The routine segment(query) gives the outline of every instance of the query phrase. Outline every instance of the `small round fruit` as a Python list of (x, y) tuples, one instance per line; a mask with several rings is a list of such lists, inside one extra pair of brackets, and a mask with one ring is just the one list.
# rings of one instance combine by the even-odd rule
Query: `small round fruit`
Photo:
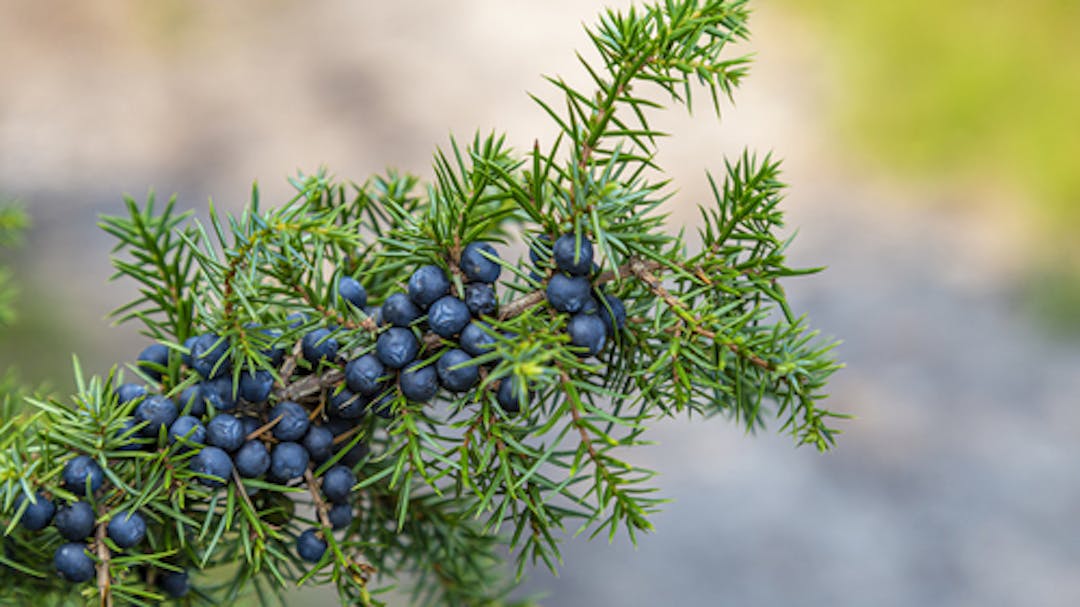
[(339, 348), (339, 343), (332, 335), (331, 330), (324, 328), (319, 328), (306, 334), (302, 339), (302, 354), (304, 359), (313, 366), (318, 365), (321, 361), (332, 362), (336, 359)]
[(550, 305), (559, 312), (574, 313), (581, 311), (591, 297), (591, 286), (587, 278), (580, 276), (568, 276), (557, 272), (551, 277), (546, 288), (546, 296)]
[(177, 442), (177, 440), (182, 438), (189, 443), (193, 443), (199, 445), (204, 444), (206, 437), (206, 430), (200, 421), (192, 416), (186, 415), (177, 418), (171, 426), (168, 433), (168, 440), (170, 444)]
[(419, 344), (411, 330), (398, 327), (391, 327), (378, 336), (375, 351), (378, 360), (384, 365), (392, 369), (401, 369), (416, 358), (419, 351)]
[(479, 317), (485, 315), (493, 315), (497, 311), (498, 303), (494, 288), (491, 284), (483, 283), (471, 283), (465, 286), (465, 303), (471, 314), (475, 317)]
[(399, 378), (399, 386), (402, 393), (407, 399), (413, 402), (426, 402), (434, 398), (438, 391), (438, 382), (436, 370), (433, 365), (416, 362), (402, 371)]
[(107, 530), (109, 538), (119, 547), (123, 549), (134, 547), (144, 540), (147, 529), (146, 523), (141, 515), (136, 512), (130, 512), (116, 514), (108, 523)]
[(257, 431), (263, 426), (263, 422), (259, 418), (248, 415), (246, 415), (239, 418), (242, 424), (244, 437), (250, 436)]
[(416, 304), (424, 309), (448, 292), (450, 287), (450, 282), (444, 270), (437, 265), (426, 265), (417, 269), (409, 278), (407, 291), (410, 298)]
[(345, 449), (347, 450), (338, 462), (351, 467), (355, 466), (369, 454), (370, 450), (367, 444), (363, 441), (357, 441), (354, 445), (352, 442), (352, 437), (337, 447), (338, 451)]
[(353, 519), (353, 506), (344, 502), (339, 504), (335, 504), (328, 510), (327, 517), (330, 522), (333, 529), (336, 530), (344, 529), (350, 525)]
[(173, 598), (180, 598), (186, 596), (190, 590), (189, 586), (188, 573), (185, 571), (180, 572), (168, 571), (163, 571), (158, 579), (158, 585), (165, 594)]
[(192, 354), (192, 350), (199, 336), (189, 336), (183, 343), (184, 350), (181, 351), (181, 360), (183, 364), (190, 368), (193, 366)]
[(575, 233), (568, 233), (559, 237), (555, 242), (552, 248), (556, 266), (563, 271), (576, 276), (586, 276), (592, 267), (593, 261), (593, 247), (589, 239), (582, 235), (579, 243)]
[(303, 445), (308, 452), (311, 460), (317, 463), (322, 463), (331, 457), (333, 448), (333, 440), (334, 436), (330, 430), (322, 426), (311, 426), (304, 438)]
[(176, 405), (172, 400), (160, 395), (152, 395), (147, 397), (135, 408), (134, 417), (139, 422), (148, 422), (141, 430), (142, 435), (147, 438), (156, 438), (161, 428), (168, 429), (178, 416), (178, 411)]
[(626, 320), (626, 310), (622, 301), (616, 296), (612, 294), (604, 294), (604, 301), (600, 306), (599, 316), (604, 323), (608, 335), (613, 335), (615, 331), (620, 331), (624, 328)]
[(116, 435), (123, 444), (116, 448), (121, 451), (135, 451), (139, 449), (143, 443), (140, 439), (140, 433), (134, 429), (139, 423), (133, 418), (127, 418), (122, 426)]
[(339, 390), (335, 390), (331, 395), (329, 401), (329, 409), (332, 415), (345, 419), (358, 419), (363, 416), (366, 411), (368, 402), (366, 398), (359, 394), (357, 394), (345, 387), (341, 387)]
[(602, 320), (597, 315), (577, 314), (571, 318), (567, 326), (567, 330), (570, 335), (572, 345), (586, 349), (587, 356), (595, 356), (602, 350), (606, 339), (606, 329)]
[(78, 455), (67, 462), (63, 468), (62, 475), (65, 489), (77, 495), (85, 495), (87, 491), (87, 485), (89, 482), (89, 492), (94, 493), (100, 488), (104, 480), (104, 472), (98, 463), (86, 455)]
[(54, 566), (61, 578), (69, 582), (76, 583), (86, 582), (95, 577), (96, 573), (95, 563), (90, 556), (86, 544), (81, 541), (64, 544), (57, 548), (54, 554)]
[(342, 465), (335, 465), (328, 470), (323, 476), (322, 489), (324, 494), (329, 501), (333, 503), (346, 503), (357, 480), (356, 477), (350, 469)]
[(339, 278), (338, 285), (338, 294), (345, 300), (359, 310), (363, 310), (367, 304), (367, 294), (365, 289), (357, 280), (347, 276)]
[(236, 408), (237, 402), (234, 387), (231, 376), (223, 376), (203, 382), (201, 386), (201, 392), (206, 403), (213, 407), (215, 411), (230, 411)]
[(318, 563), (322, 558), (327, 548), (327, 542), (318, 536), (317, 529), (310, 528), (301, 533), (297, 540), (297, 554), (304, 560), (313, 563)]
[(68, 505), (60, 507), (52, 521), (61, 536), (71, 541), (78, 541), (86, 539), (94, 532), (95, 514), (90, 504), (84, 501), (76, 501)]
[(137, 361), (137, 365), (144, 373), (155, 381), (161, 381), (164, 372), (166, 372), (168, 367), (169, 351), (168, 347), (162, 344), (156, 343), (145, 348), (138, 356)]
[(308, 430), (310, 423), (306, 409), (297, 403), (290, 401), (282, 401), (271, 410), (268, 421), (279, 420), (272, 430), (273, 435), (280, 441), (299, 441)]
[(367, 396), (373, 396), (383, 391), (386, 386), (386, 368), (374, 354), (366, 354), (349, 362), (345, 369), (345, 379), (349, 390)]
[(482, 322), (473, 321), (462, 330), (460, 337), (459, 344), (462, 350), (472, 356), (480, 356), (489, 352), (493, 349), (497, 340), (490, 332), (490, 325)]
[(527, 402), (529, 397), (528, 389), (523, 391), (519, 388), (519, 379), (515, 376), (511, 375), (503, 379), (499, 387), (496, 395), (498, 403), (505, 412), (510, 415), (516, 414), (520, 411), (521, 401)]
[(234, 463), (237, 471), (243, 478), (256, 478), (266, 473), (271, 465), (271, 456), (265, 445), (260, 440), (249, 440), (235, 454)]
[(227, 355), (229, 347), (227, 341), (215, 334), (209, 333), (198, 336), (191, 348), (191, 358), (192, 366), (196, 372), (204, 378), (211, 379), (228, 374), (231, 365)]
[(461, 255), (459, 266), (469, 282), (493, 283), (497, 281), (501, 272), (501, 266), (498, 262), (498, 253), (491, 244), (484, 242), (472, 242), (467, 245)]
[[(35, 493), (33, 501), (28, 504), (19, 521), (20, 525), (25, 529), (29, 531), (39, 531), (45, 528), (53, 519), (55, 512), (55, 506), (52, 501), (48, 500), (44, 494), (40, 491)], [(15, 503), (16, 512), (26, 499), (23, 493), (20, 492), (16, 498)]]
[(447, 351), (439, 358), (436, 364), (436, 369), (440, 383), (448, 390), (452, 392), (463, 392), (475, 385), (479, 378), (479, 365), (467, 364), (474, 359), (464, 351), (456, 348)]
[(284, 482), (303, 476), (309, 462), (309, 456), (307, 450), (300, 444), (293, 442), (283, 442), (277, 444), (272, 450), (270, 473), (274, 479)]
[(203, 394), (203, 385), (200, 383), (185, 388), (179, 395), (178, 404), (180, 413), (201, 418), (206, 412), (206, 400)]
[(201, 484), (214, 488), (223, 486), (232, 476), (233, 462), (228, 453), (222, 449), (212, 446), (207, 446), (202, 448), (198, 454), (190, 460), (189, 466), (192, 471), (206, 476), (201, 476), (197, 479)]
[(529, 245), (529, 258), (533, 265), (538, 265), (550, 259), (551, 255), (551, 251), (552, 241), (550, 236), (546, 234), (541, 234)]
[(389, 296), (382, 305), (382, 319), (395, 326), (402, 327), (407, 327), (423, 315), (423, 311), (404, 293), (396, 293)]
[(239, 395), (246, 401), (252, 403), (264, 403), (269, 397), (274, 383), (274, 379), (272, 374), (269, 370), (261, 369), (253, 373), (249, 371), (245, 371), (240, 374), (239, 383)]
[(146, 396), (147, 392), (146, 388), (141, 385), (130, 383), (126, 383), (117, 387), (116, 392), (118, 398), (119, 404), (123, 405), (127, 403)]
[(384, 419), (392, 419), (394, 416), (394, 400), (393, 391), (387, 391), (370, 404), (370, 410), (376, 415)]
[(207, 424), (206, 431), (206, 441), (208, 445), (217, 447), (228, 452), (236, 451), (245, 443), (246, 434), (243, 422), (232, 414), (222, 413), (212, 418)]
[(466, 304), (461, 300), (455, 297), (447, 295), (434, 302), (428, 310), (428, 325), (433, 332), (445, 338), (450, 338), (459, 333), (468, 323), (470, 319), (470, 313)]

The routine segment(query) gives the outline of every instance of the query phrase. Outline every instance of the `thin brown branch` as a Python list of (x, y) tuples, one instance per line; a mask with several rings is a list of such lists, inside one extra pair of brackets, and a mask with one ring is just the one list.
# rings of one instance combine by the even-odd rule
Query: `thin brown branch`
[(111, 556), (110, 550), (104, 541), (107, 533), (107, 524), (103, 522), (98, 524), (96, 531), (96, 549), (98, 560), (96, 569), (97, 575), (97, 584), (99, 592), (99, 597), (102, 607), (112, 607), (113, 603), (111, 584), (110, 564)]

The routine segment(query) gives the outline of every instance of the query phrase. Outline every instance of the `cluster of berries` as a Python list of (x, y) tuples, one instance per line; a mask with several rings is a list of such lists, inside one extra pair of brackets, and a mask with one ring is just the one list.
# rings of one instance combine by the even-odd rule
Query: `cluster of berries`
[[(325, 515), (335, 531), (349, 526), (355, 516), (349, 499), (357, 478), (353, 470), (367, 453), (367, 444), (353, 439), (351, 447), (342, 444), (369, 411), (383, 418), (393, 417), (392, 405), (398, 394), (414, 404), (433, 400), (441, 388), (451, 393), (465, 393), (480, 383), (480, 368), (494, 362), (490, 354), (500, 335), (488, 321), (499, 311), (495, 285), (502, 270), (497, 252), (489, 243), (473, 242), (464, 248), (457, 263), (464, 281), (460, 298), (452, 292), (449, 274), (436, 264), (419, 267), (408, 279), (406, 291), (390, 294), (379, 307), (368, 307), (365, 288), (352, 277), (339, 278), (336, 295), (372, 319), (378, 333), (373, 350), (348, 360), (341, 356), (335, 328), (314, 328), (300, 339), (301, 373), (343, 366), (343, 381), (326, 393), (326, 408), (313, 410), (274, 393), (275, 377), (269, 370), (233, 372), (227, 340), (213, 333), (186, 339), (180, 360), (198, 378), (174, 399), (130, 382), (116, 388), (119, 404), (134, 403), (133, 414), (121, 430), (122, 450), (153, 449), (167, 445), (190, 456), (188, 467), (207, 488), (221, 487), (234, 477), (265, 480), (284, 485), (300, 481), (342, 449), (347, 451), (315, 482), (330, 505)], [(597, 356), (611, 337), (625, 325), (626, 313), (622, 301), (592, 283), (598, 275), (590, 240), (567, 233), (554, 241), (541, 235), (529, 250), (533, 265), (547, 275), (546, 298), (551, 308), (571, 315), (566, 327), (572, 344), (585, 356)], [(56, 550), (54, 563), (61, 576), (73, 582), (87, 582), (96, 572), (85, 540), (93, 534), (97, 518), (89, 502), (81, 500), (57, 507), (40, 491), (19, 520), (24, 529), (42, 530), (51, 522), (68, 542)], [(79, 454), (66, 463), (62, 475), (64, 487), (76, 495), (92, 496), (102, 487), (106, 476), (96, 460)], [(148, 524), (138, 512), (123, 512), (109, 517), (106, 532), (117, 548), (133, 548), (144, 540)], [(529, 401), (529, 390), (512, 375), (496, 383), (496, 400), (507, 414), (514, 415)], [(148, 378), (159, 383), (170, 368), (170, 348), (154, 343), (139, 355), (137, 365)], [(310, 528), (297, 535), (296, 550), (301, 559), (318, 563), (328, 547), (320, 529)], [(272, 367), (283, 370), (286, 354), (277, 331), (248, 326), (266, 339), (265, 357)], [(187, 593), (187, 573), (163, 572), (158, 584), (171, 597)], [(451, 342), (434, 357), (421, 357), (428, 332)], [(306, 319), (296, 314), (292, 327), (300, 327)], [(258, 489), (245, 488), (253, 496)]]

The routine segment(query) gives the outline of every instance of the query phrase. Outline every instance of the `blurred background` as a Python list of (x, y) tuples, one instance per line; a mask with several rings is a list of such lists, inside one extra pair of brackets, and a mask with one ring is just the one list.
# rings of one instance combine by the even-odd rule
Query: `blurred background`
[[(660, 471), (659, 486), (672, 501), (636, 550), (626, 543), (566, 538), (561, 576), (533, 570), (522, 592), (546, 593), (546, 605), (820, 605), (1063, 606), (1080, 604), (1080, 402), (1080, 239), (1073, 234), (1080, 215), (1080, 36), (1080, 4), (1068, 0), (871, 2), (763, 0), (753, 3), (753, 74), (717, 124), (704, 104), (692, 119), (680, 109), (658, 116), (654, 125), (673, 134), (659, 155), (680, 190), (670, 206), (674, 228), (695, 221), (694, 203), (708, 201), (705, 174), (746, 146), (785, 157), (790, 227), (800, 233), (790, 251), (796, 265), (829, 265), (825, 274), (787, 284), (792, 303), (826, 334), (845, 340), (837, 355), (849, 365), (834, 379), (832, 407), (855, 415), (832, 454), (819, 455), (769, 431), (752, 437), (722, 420), (661, 423), (634, 461)], [(337, 176), (358, 180), (391, 167), (427, 176), (434, 146), (496, 128), (521, 150), (554, 132), (525, 92), (549, 93), (541, 73), (583, 81), (572, 51), (589, 45), (582, 29), (604, 6), (627, 7), (625, 0), (411, 2), (104, 0), (92, 3), (4, 0), (0, 14), (0, 199), (23, 204), (33, 222), (20, 247), (0, 252), (21, 288), (17, 323), (0, 331), (0, 365), (67, 392), (73, 352), (94, 372), (133, 358), (144, 343), (133, 324), (112, 329), (105, 315), (134, 294), (131, 283), (108, 284), (110, 240), (95, 225), (98, 214), (121, 212), (121, 195), (176, 194), (184, 208), (240, 209), (256, 179), (268, 203), (289, 197), (285, 176), (327, 165)]]

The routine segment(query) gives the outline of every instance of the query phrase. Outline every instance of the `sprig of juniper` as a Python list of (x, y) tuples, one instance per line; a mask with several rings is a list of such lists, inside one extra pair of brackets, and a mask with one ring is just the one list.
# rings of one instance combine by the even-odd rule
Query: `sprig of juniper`
[[(531, 561), (558, 567), (558, 540), (565, 530), (637, 536), (663, 501), (650, 483), (653, 473), (627, 461), (655, 419), (679, 415), (726, 415), (754, 431), (773, 415), (797, 441), (825, 450), (835, 441), (834, 414), (821, 406), (827, 379), (838, 367), (826, 342), (790, 309), (780, 281), (818, 271), (787, 266), (778, 161), (748, 153), (725, 165), (723, 179), (711, 181), (713, 200), (701, 207), (701, 250), (690, 252), (680, 236), (667, 235), (661, 206), (669, 195), (654, 157), (660, 133), (649, 126), (648, 115), (662, 106), (647, 93), (652, 86), (688, 107), (698, 86), (708, 92), (716, 112), (747, 72), (747, 57), (727, 57), (728, 47), (746, 37), (747, 7), (743, 0), (668, 0), (624, 13), (609, 10), (589, 33), (601, 62), (581, 61), (595, 88), (584, 92), (552, 77), (560, 103), (533, 97), (560, 129), (554, 141), (519, 154), (495, 133), (435, 154), (435, 182), (422, 187), (415, 177), (393, 173), (356, 183), (336, 180), (325, 171), (292, 179), (298, 194), (279, 208), (263, 209), (255, 187), (250, 205), (237, 217), (211, 210), (206, 224), (168, 204), (127, 202), (127, 215), (102, 217), (101, 227), (117, 239), (113, 260), (117, 275), (138, 282), (141, 295), (115, 312), (120, 321), (139, 320), (147, 336), (174, 352), (161, 367), (132, 367), (149, 386), (174, 399), (200, 380), (183, 360), (197, 334), (217, 335), (232, 382), (261, 371), (273, 375), (272, 401), (296, 400), (317, 420), (326, 418), (344, 392), (341, 364), (302, 356), (304, 337), (324, 328), (351, 359), (372, 351), (385, 328), (377, 308), (352, 305), (338, 291), (344, 277), (360, 280), (376, 305), (406, 288), (405, 281), (416, 267), (435, 264), (451, 278), (450, 294), (463, 297), (468, 285), (461, 258), (470, 242), (509, 243), (520, 233), (532, 256), (516, 263), (491, 255), (506, 277), (498, 313), (483, 317), (492, 347), (469, 363), (482, 367), (476, 386), (461, 393), (442, 392), (435, 403), (410, 402), (396, 386), (370, 405), (372, 412), (338, 436), (335, 455), (308, 468), (299, 486), (233, 476), (219, 489), (205, 487), (191, 464), (198, 446), (183, 438), (131, 450), (130, 419), (135, 402), (120, 402), (121, 370), (83, 381), (71, 405), (38, 398), (31, 412), (0, 423), (0, 511), (7, 523), (0, 563), (0, 586), (19, 600), (32, 595), (61, 601), (67, 588), (48, 573), (52, 553), (62, 541), (53, 533), (32, 534), (16, 527), (38, 490), (61, 500), (77, 497), (57, 477), (73, 452), (90, 456), (105, 471), (105, 488), (90, 496), (96, 512), (97, 587), (82, 589), (83, 598), (100, 603), (150, 604), (161, 598), (153, 579), (184, 567), (224, 573), (200, 576), (188, 604), (224, 604), (254, 592), (264, 602), (291, 584), (334, 583), (343, 603), (377, 604), (376, 579), (415, 573), (417, 600), (493, 605), (509, 592), (498, 571), (500, 545), (508, 543), (516, 555), (518, 576)], [(561, 271), (552, 260), (552, 243), (569, 233), (576, 248), (595, 242), (598, 264), (589, 274), (598, 305), (614, 320), (613, 300), (625, 305), (626, 325), (597, 356), (586, 356), (567, 334), (571, 317), (550, 305), (550, 283)], [(343, 461), (359, 476), (350, 501), (358, 516), (336, 535), (317, 479)], [(146, 545), (139, 551), (119, 550), (102, 530), (114, 516), (137, 509), (150, 519)], [(422, 364), (434, 364), (458, 344), (429, 330), (422, 320), (413, 324)], [(291, 538), (309, 525), (319, 531), (327, 551), (314, 566), (295, 557)], [(518, 414), (496, 395), (507, 381), (518, 385)], [(274, 419), (246, 438), (271, 440)]]

